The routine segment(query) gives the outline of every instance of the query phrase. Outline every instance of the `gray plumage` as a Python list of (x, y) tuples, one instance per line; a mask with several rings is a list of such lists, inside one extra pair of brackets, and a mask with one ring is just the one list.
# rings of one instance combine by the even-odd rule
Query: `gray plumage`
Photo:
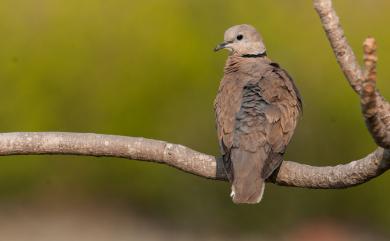
[(224, 76), (221, 82), (214, 104), (218, 136), (223, 157), (225, 171), (232, 185), (232, 198), (235, 203), (260, 203), (264, 189), (264, 182), (281, 163), (283, 159), (283, 155), (292, 136), (302, 109), (301, 97), (291, 77), (275, 63), (270, 60), (266, 55), (265, 47), (260, 36), (251, 25), (237, 25), (225, 31), (225, 42), (217, 46), (216, 50), (224, 48), (230, 50), (230, 55), (227, 60), (224, 71)]

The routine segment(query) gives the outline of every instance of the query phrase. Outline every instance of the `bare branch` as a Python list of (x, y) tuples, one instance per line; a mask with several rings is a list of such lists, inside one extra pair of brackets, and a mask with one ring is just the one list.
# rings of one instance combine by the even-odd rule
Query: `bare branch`
[(381, 174), (390, 168), (390, 153), (387, 149), (378, 148), (374, 152), (359, 160), (353, 161), (347, 164), (324, 167), (318, 167), (306, 165), (288, 161), (283, 162), (275, 180), (276, 184), (288, 186), (324, 189), (331, 189), (346, 188), (364, 183)]
[(355, 55), (352, 49), (348, 43), (338, 17), (335, 11), (332, 6), (332, 0), (313, 0), (315, 10), (316, 10), (319, 16), (327, 36), (337, 60), (343, 72), (352, 88), (358, 93), (360, 93), (361, 87), (361, 81), (363, 78), (363, 73), (358, 63)]
[(17, 132), (15, 133), (0, 133), (0, 156), (15, 155), (55, 154), (93, 156), (106, 156), (153, 162), (166, 164), (196, 175), (214, 179), (216, 178), (216, 162), (214, 157), (200, 153), (183, 146), (169, 143), (162, 141), (149, 139), (138, 137), (129, 137), (88, 133), (43, 132)]
[[(168, 165), (199, 176), (211, 179), (226, 181), (226, 177), (222, 169), (222, 164), (220, 159), (206, 154), (200, 153), (184, 146), (151, 139), (87, 133), (35, 132), (22, 132), (18, 133), (0, 133), (0, 155), (4, 156), (9, 155), (59, 154), (93, 156), (107, 156), (154, 162)], [(354, 161), (348, 164), (331, 167), (314, 167), (285, 160), (280, 168), (269, 181), (280, 185), (311, 188), (345, 188), (363, 183), (379, 175), (390, 168), (390, 154), (379, 147), (375, 152), (360, 160)]]
[(352, 49), (349, 45), (345, 36), (337, 15), (332, 6), (332, 0), (313, 0), (314, 6), (321, 20), (324, 29), (334, 52), (337, 60), (348, 81), (351, 86), (360, 96), (361, 100), (362, 112), (365, 118), (366, 124), (373, 138), (378, 145), (384, 148), (390, 148), (390, 105), (375, 88), (376, 76), (376, 46), (374, 38), (368, 38), (364, 45), (365, 57), (364, 61), (366, 69), (363, 74), (362, 68), (360, 68)]

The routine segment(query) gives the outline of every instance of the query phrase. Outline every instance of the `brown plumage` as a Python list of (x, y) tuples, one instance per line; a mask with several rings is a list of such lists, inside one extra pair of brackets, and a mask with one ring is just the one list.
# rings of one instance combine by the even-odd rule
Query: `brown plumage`
[(230, 50), (230, 55), (227, 60), (224, 71), (224, 76), (221, 82), (214, 104), (218, 136), (223, 157), (225, 171), (232, 185), (232, 198), (235, 203), (260, 203), (264, 189), (264, 182), (281, 163), (286, 148), (292, 136), (302, 109), (301, 97), (291, 77), (275, 63), (268, 58), (261, 37), (251, 25), (237, 25), (225, 31), (225, 42), (217, 46), (216, 50), (224, 48)]

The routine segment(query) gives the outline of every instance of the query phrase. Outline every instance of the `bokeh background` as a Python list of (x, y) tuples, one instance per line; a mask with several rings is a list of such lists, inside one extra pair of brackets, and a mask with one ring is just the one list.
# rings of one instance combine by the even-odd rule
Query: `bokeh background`
[[(147, 1), (121, 0), (0, 0), (0, 132), (27, 131), (59, 131), (104, 133), (160, 139), (185, 145), (202, 152), (218, 155), (218, 150), (212, 105), (222, 72), (227, 53), (213, 53), (212, 48), (222, 40), (224, 30), (234, 24), (251, 23), (263, 34), (270, 58), (280, 63), (294, 78), (304, 99), (304, 115), (287, 152), (287, 159), (315, 165), (333, 165), (357, 159), (374, 150), (375, 146), (366, 129), (360, 114), (358, 99), (348, 85), (336, 63), (311, 1), (211, 0), (151, 0)], [(390, 236), (390, 195), (387, 189), (390, 177), (387, 173), (361, 186), (343, 190), (309, 190), (268, 185), (262, 203), (254, 206), (235, 206), (229, 198), (230, 188), (228, 183), (207, 180), (161, 165), (122, 159), (63, 156), (15, 156), (0, 158), (0, 240), (270, 240), (387, 240)], [(362, 41), (369, 35), (375, 36), (379, 45), (378, 85), (384, 95), (390, 98), (390, 55), (389, 0), (342, 0), (334, 3), (350, 43), (360, 59)]]

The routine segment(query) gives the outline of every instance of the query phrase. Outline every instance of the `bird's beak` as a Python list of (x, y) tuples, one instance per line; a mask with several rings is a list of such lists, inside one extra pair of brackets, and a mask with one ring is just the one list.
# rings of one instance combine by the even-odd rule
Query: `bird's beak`
[(214, 48), (214, 50), (215, 52), (220, 50), (226, 48), (226, 46), (230, 43), (228, 42), (224, 42), (219, 44)]

